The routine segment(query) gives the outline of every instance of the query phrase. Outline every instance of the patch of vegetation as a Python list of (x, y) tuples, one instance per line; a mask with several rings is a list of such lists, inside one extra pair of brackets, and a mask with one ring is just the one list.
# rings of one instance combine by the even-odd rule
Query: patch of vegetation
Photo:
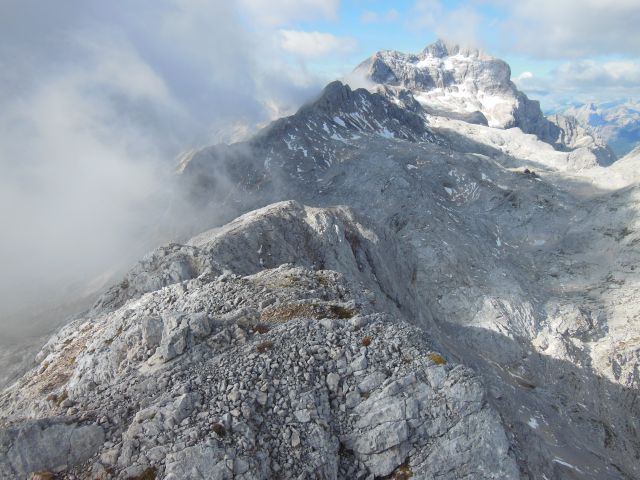
[(68, 398), (68, 394), (66, 390), (59, 395), (55, 394), (49, 394), (46, 398), (47, 401), (52, 402), (56, 404), (56, 406), (60, 406), (61, 403)]
[(262, 334), (266, 334), (270, 330), (269, 326), (261, 323), (257, 324), (252, 327), (252, 331), (255, 333)]
[(443, 365), (447, 364), (447, 362), (445, 358), (439, 354), (434, 352), (428, 354), (429, 358), (437, 365)]
[(129, 479), (127, 480), (155, 480), (157, 475), (157, 471), (155, 467), (147, 467), (141, 474), (137, 476), (127, 478)]
[(409, 460), (408, 458), (400, 465), (390, 474), (386, 476), (379, 478), (386, 480), (407, 480), (413, 477), (414, 475), (413, 471), (409, 468)]
[(34, 472), (31, 477), (31, 480), (54, 480), (55, 478), (55, 474), (51, 472), (47, 471), (37, 471), (39, 472)]
[(263, 353), (273, 348), (273, 344), (274, 345), (272, 341), (266, 341), (262, 342), (256, 346), (256, 349), (258, 353)]
[(348, 309), (338, 305), (330, 305), (329, 308), (330, 312), (338, 319), (348, 319), (352, 318), (355, 314), (355, 310)]
[(410, 468), (407, 461), (398, 467), (393, 473), (391, 478), (394, 480), (407, 480), (413, 477), (413, 472)]
[(275, 306), (262, 311), (260, 315), (261, 321), (271, 323), (284, 323), (297, 318), (306, 318), (321, 319), (325, 318), (334, 319), (347, 319), (351, 318), (355, 315), (356, 311), (337, 305), (332, 305), (308, 303), (299, 303), (295, 304), (287, 304)]
[(361, 345), (365, 347), (367, 347), (371, 345), (372, 341), (372, 337), (368, 336), (365, 336), (361, 341)]
[(212, 430), (220, 437), (224, 437), (226, 434), (226, 428), (220, 423), (214, 423), (212, 427)]

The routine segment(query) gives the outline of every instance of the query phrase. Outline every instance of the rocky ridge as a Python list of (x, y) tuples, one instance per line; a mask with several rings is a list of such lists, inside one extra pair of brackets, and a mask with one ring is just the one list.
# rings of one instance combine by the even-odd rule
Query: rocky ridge
[[(226, 230), (193, 241), (201, 246), (167, 246), (135, 267), (118, 297), (109, 291), (90, 315), (65, 327), (41, 351), (38, 367), (1, 396), (0, 409), (6, 414), (0, 453), (0, 472), (4, 478), (20, 478), (35, 470), (61, 470), (64, 477), (137, 478), (149, 471), (168, 479), (199, 478), (367, 478), (402, 471), (424, 478), (502, 478), (515, 476), (517, 468), (499, 417), (488, 403), (482, 383), (470, 369), (443, 359), (425, 332), (397, 317), (379, 311), (376, 292), (386, 291), (383, 259), (392, 273), (402, 263), (377, 235), (353, 222), (349, 212), (309, 209), (288, 201), (241, 218)], [(274, 225), (284, 217), (287, 221), (259, 260), (239, 257), (230, 249), (238, 248), (234, 232), (252, 243), (264, 242), (264, 224)], [(183, 271), (184, 260), (207, 257), (221, 263), (168, 279), (164, 272)], [(325, 244), (322, 248), (297, 251), (291, 247), (304, 239), (299, 228), (314, 232), (307, 240)], [(356, 262), (359, 255), (379, 272), (377, 277)], [(343, 271), (321, 269), (312, 253), (321, 254), (324, 265)], [(289, 253), (308, 256), (283, 263)], [(26, 413), (44, 420), (21, 421)], [(144, 282), (146, 294), (133, 287)], [(263, 266), (262, 258), (278, 267)], [(58, 441), (67, 434), (70, 444)]]
[(562, 115), (573, 117), (586, 129), (602, 138), (618, 156), (622, 157), (638, 146), (640, 142), (640, 104), (633, 100), (596, 103), (589, 103), (572, 107), (562, 111)]

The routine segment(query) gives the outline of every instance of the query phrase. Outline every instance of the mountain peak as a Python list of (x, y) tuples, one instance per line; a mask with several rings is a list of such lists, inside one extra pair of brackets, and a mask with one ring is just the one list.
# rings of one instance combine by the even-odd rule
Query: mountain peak
[(420, 53), (422, 57), (444, 58), (457, 55), (467, 56), (465, 57), (491, 58), (479, 49), (471, 46), (465, 46), (455, 42), (452, 42), (439, 38), (434, 43), (430, 44)]

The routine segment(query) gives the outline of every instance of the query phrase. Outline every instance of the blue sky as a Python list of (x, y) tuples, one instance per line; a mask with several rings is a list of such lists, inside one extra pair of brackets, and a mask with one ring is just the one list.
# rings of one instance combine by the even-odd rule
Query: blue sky
[[(391, 2), (379, 0), (346, 0), (335, 3), (333, 14), (298, 20), (294, 17), (279, 28), (305, 32), (324, 32), (344, 41), (348, 47), (340, 52), (338, 48), (322, 56), (310, 55), (305, 64), (320, 76), (338, 76), (369, 55), (381, 49), (392, 49), (417, 53), (438, 37), (483, 48), (489, 53), (507, 61), (512, 68), (513, 78), (523, 90), (542, 101), (543, 106), (550, 110), (566, 104), (637, 96), (640, 79), (639, 57), (640, 43), (635, 21), (640, 21), (640, 2), (621, 0), (538, 0), (526, 0), (513, 4), (502, 1), (468, 1), (404, 0)], [(304, 56), (303, 51), (291, 56), (298, 61)]]

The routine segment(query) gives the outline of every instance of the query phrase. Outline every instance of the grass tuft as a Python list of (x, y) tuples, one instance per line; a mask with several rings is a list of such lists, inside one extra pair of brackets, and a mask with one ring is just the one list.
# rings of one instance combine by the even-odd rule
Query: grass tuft
[(157, 475), (157, 471), (155, 467), (147, 467), (141, 474), (137, 476), (127, 478), (129, 479), (127, 480), (155, 480)]
[(431, 353), (427, 356), (437, 365), (443, 365), (447, 364), (447, 362), (445, 358), (439, 354), (437, 353)]
[(220, 423), (214, 423), (212, 427), (212, 430), (220, 437), (224, 437), (226, 434), (226, 428)]
[(256, 349), (258, 353), (263, 353), (273, 348), (273, 342), (271, 341), (264, 341), (257, 345)]

